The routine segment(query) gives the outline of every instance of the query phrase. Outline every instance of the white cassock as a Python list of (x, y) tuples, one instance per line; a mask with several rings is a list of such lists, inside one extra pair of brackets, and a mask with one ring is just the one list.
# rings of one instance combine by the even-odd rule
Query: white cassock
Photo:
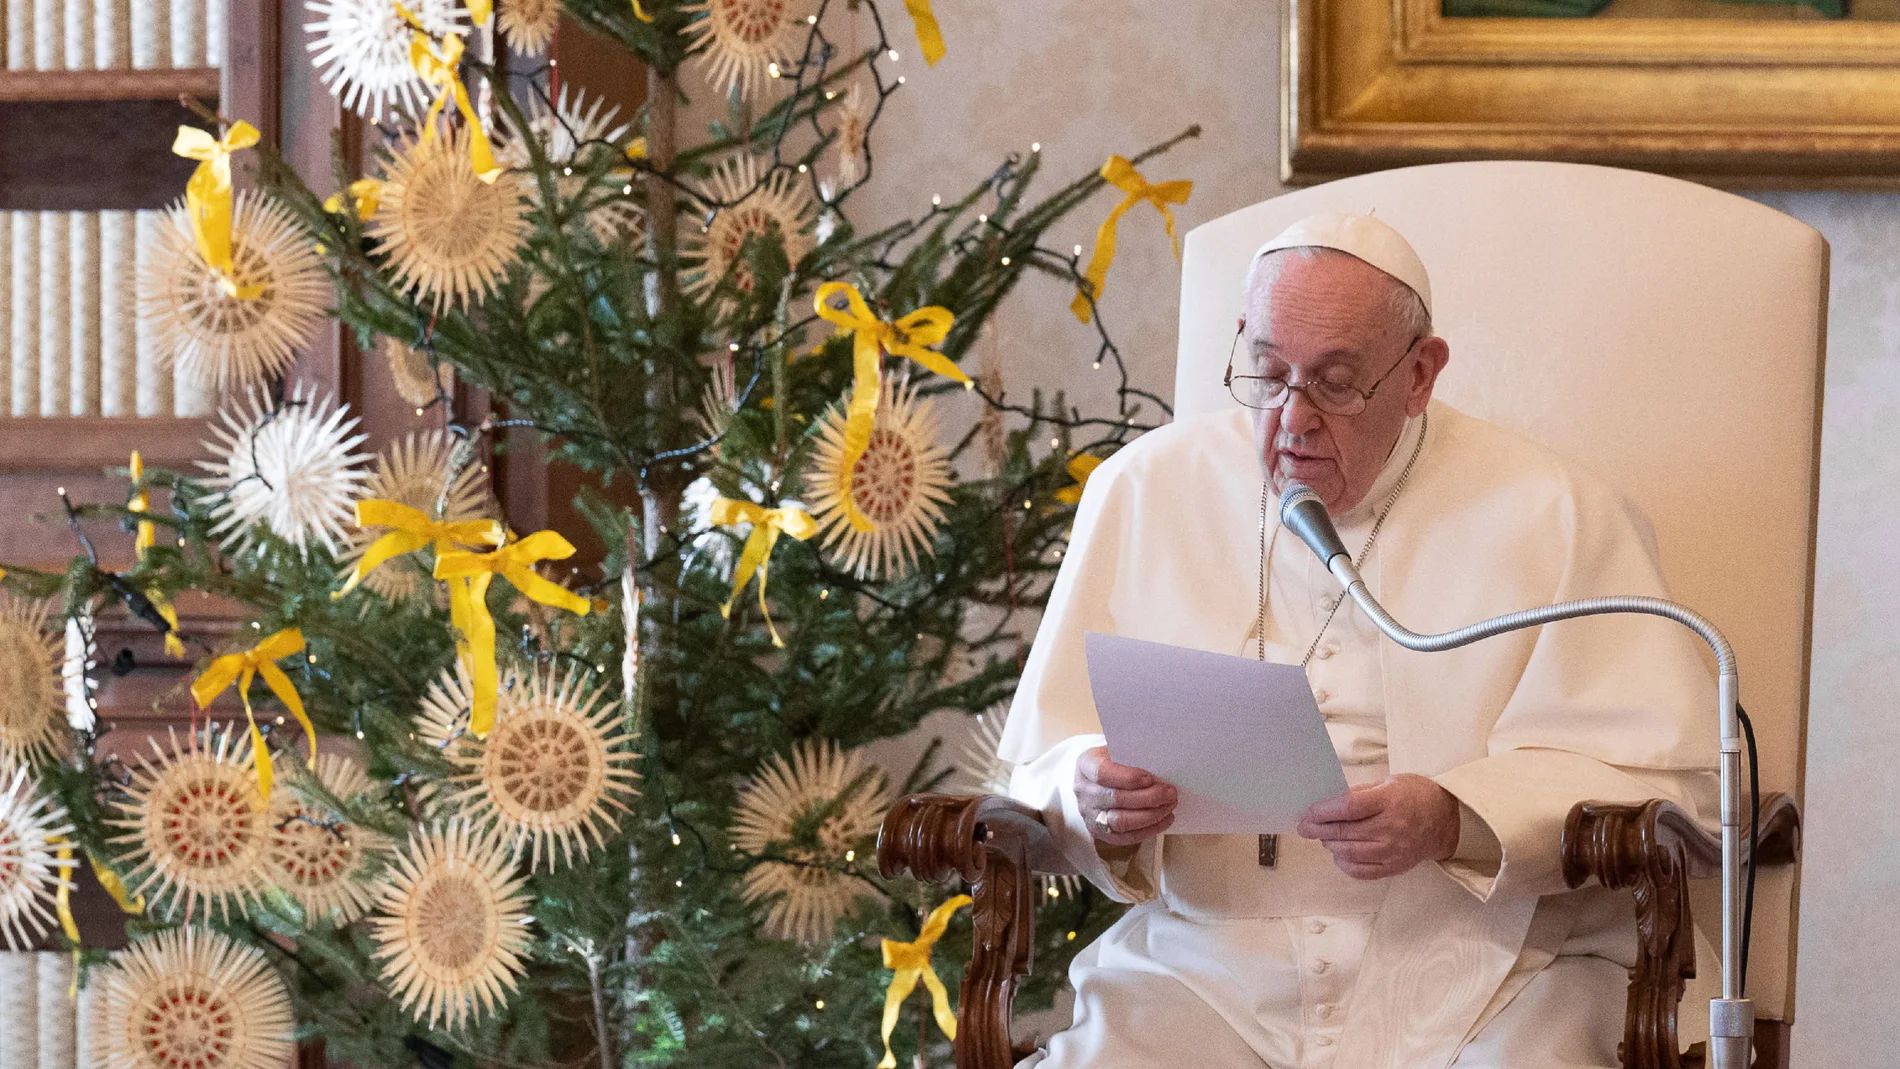
[[(1010, 794), (1042, 809), (1072, 863), (1103, 892), (1137, 906), (1074, 961), (1075, 1022), (1023, 1065), (1057, 1069), (1163, 1066), (1378, 1069), (1614, 1067), (1636, 939), (1628, 893), (1567, 889), (1560, 873), (1560, 835), (1575, 802), (1671, 799), (1705, 819), (1716, 811), (1714, 682), (1689, 631), (1654, 617), (1601, 617), (1508, 634), (1448, 653), (1412, 653), (1384, 639), (1349, 600), (1320, 634), (1339, 589), (1303, 543), (1277, 530), (1277, 501), (1270, 502), (1266, 658), (1296, 664), (1319, 636), (1307, 674), (1352, 784), (1405, 772), (1429, 776), (1460, 800), (1463, 823), (1455, 856), (1387, 880), (1357, 882), (1339, 871), (1319, 843), (1281, 835), (1276, 867), (1258, 865), (1256, 836), (1166, 834), (1134, 848), (1098, 847), (1080, 814), (1072, 785), (1077, 755), (1103, 741), (1087, 678), (1083, 635), (1097, 631), (1247, 657), (1256, 656), (1262, 473), (1248, 412), (1241, 410), (1179, 422), (1143, 436), (1094, 471), (1008, 721), (1000, 753), (1016, 766)], [(1620, 495), (1541, 447), (1435, 402), (1424, 419), (1411, 419), (1367, 500), (1337, 521), (1347, 549), (1357, 555), (1422, 433), (1423, 448), (1362, 569), (1374, 594), (1407, 626), (1429, 633), (1564, 599), (1611, 594), (1666, 595), (1648, 520)]]

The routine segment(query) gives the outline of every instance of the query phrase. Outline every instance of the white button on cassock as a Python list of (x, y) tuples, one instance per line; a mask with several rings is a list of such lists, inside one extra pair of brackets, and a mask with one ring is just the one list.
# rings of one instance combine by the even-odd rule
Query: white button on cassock
[(1316, 974), (1323, 974), (1327, 972), (1331, 966), (1331, 962), (1321, 959), (1313, 962), (1311, 968), (1312, 972)]
[(1309, 931), (1314, 934), (1322, 934), (1327, 930), (1328, 926), (1327, 922), (1315, 919), (1309, 922)]
[(1317, 1046), (1324, 1047), (1331, 1046), (1335, 1040), (1330, 1036), (1323, 1035), (1316, 1038), (1314, 1042)]

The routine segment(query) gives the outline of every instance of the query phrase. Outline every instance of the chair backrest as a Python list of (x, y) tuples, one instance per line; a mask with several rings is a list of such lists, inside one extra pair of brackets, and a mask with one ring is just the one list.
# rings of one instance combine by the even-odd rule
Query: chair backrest
[[(1177, 418), (1234, 405), (1220, 382), (1241, 301), (1242, 279), (1255, 249), (1295, 219), (1321, 212), (1373, 211), (1412, 241), (1431, 275), (1437, 332), (1449, 341), (1452, 357), (1435, 395), (1466, 412), (1514, 429), (1595, 471), (1640, 503), (1654, 521), (1673, 596), (1713, 618), (1738, 649), (1743, 698), (1760, 735), (1763, 789), (1798, 793), (1805, 722), (1828, 254), (1822, 235), (1799, 221), (1745, 199), (1684, 181), (1597, 166), (1505, 161), (1444, 164), (1385, 171), (1286, 194), (1197, 227), (1186, 241), (1175, 403)], [(1762, 1016), (1791, 1020), (1794, 959), (1791, 876), (1758, 899), (1749, 991)]]

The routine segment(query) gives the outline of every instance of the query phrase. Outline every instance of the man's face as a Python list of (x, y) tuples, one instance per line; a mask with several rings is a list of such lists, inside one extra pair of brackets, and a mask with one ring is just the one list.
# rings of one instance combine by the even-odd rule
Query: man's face
[(1286, 252), (1274, 254), (1277, 264), (1263, 266), (1244, 302), (1243, 352), (1235, 357), (1235, 374), (1278, 376), (1296, 385), (1325, 380), (1368, 390), (1391, 369), (1364, 411), (1350, 417), (1319, 411), (1303, 392), (1294, 391), (1283, 408), (1250, 411), (1269, 484), (1279, 494), (1293, 481), (1312, 487), (1335, 515), (1361, 502), (1391, 453), (1407, 417), (1423, 412), (1449, 351), (1442, 339), (1429, 338), (1415, 344), (1393, 313), (1393, 280), (1359, 259), (1343, 254), (1303, 255)]

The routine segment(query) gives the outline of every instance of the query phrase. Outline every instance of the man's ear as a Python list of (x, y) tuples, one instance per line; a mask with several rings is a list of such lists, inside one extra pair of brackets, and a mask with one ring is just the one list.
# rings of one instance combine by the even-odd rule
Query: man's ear
[(1442, 337), (1432, 336), (1420, 342), (1415, 357), (1413, 382), (1406, 401), (1407, 416), (1416, 416), (1422, 414), (1429, 404), (1437, 378), (1448, 362), (1450, 356), (1448, 343)]

